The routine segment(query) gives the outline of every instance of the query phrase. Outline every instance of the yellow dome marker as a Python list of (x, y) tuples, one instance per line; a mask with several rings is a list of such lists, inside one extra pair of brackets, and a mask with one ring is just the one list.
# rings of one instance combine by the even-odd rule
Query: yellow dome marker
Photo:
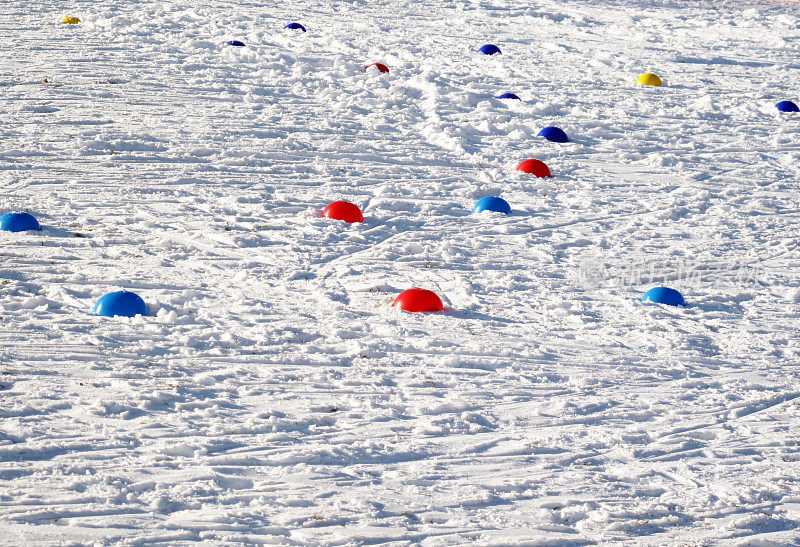
[(69, 24), (76, 24), (80, 23), (80, 19), (76, 17), (65, 17), (62, 21), (62, 23)]
[(657, 75), (650, 73), (646, 73), (637, 78), (636, 82), (643, 85), (654, 86), (662, 86), (662, 81)]

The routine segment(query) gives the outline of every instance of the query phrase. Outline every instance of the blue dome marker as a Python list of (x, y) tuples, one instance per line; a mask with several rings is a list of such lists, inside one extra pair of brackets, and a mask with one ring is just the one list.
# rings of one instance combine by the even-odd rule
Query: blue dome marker
[(800, 112), (800, 110), (797, 105), (793, 102), (788, 100), (783, 100), (785, 101), (781, 101), (775, 105), (778, 110), (782, 112)]
[(512, 99), (521, 100), (520, 97), (515, 94), (510, 92), (506, 92), (496, 97), (498, 99)]
[(93, 311), (100, 316), (109, 317), (117, 316), (132, 317), (139, 315), (147, 316), (147, 307), (144, 301), (137, 294), (127, 291), (117, 291), (106, 294), (97, 301)]
[(501, 54), (501, 51), (499, 47), (493, 44), (486, 44), (477, 50), (481, 53), (487, 55)]
[(647, 291), (640, 301), (649, 301), (674, 306), (685, 306), (685, 301), (683, 296), (677, 290), (665, 287), (656, 287)]
[(0, 230), (14, 232), (19, 232), (33, 230), (41, 230), (39, 222), (31, 215), (27, 213), (10, 212), (5, 214), (0, 217)]
[(285, 29), (298, 30), (298, 29), (304, 31), (302, 32), (307, 32), (304, 26), (298, 23), (294, 22), (288, 24), (284, 27)]
[(239, 47), (244, 47), (245, 45), (244, 43), (238, 40), (232, 40), (227, 42), (228, 45)]
[(511, 208), (507, 201), (501, 198), (492, 196), (488, 196), (480, 199), (475, 205), (473, 209), (473, 213), (480, 213), (486, 211), (500, 212), (506, 214), (511, 214)]
[(552, 142), (563, 143), (569, 142), (569, 139), (564, 131), (557, 127), (550, 126), (543, 129), (536, 136), (541, 136), (548, 140)]

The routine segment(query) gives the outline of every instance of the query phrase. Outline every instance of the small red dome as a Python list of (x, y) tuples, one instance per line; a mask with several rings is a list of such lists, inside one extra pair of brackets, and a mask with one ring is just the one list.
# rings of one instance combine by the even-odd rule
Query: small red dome
[(552, 177), (551, 171), (545, 163), (536, 159), (528, 159), (519, 164), (516, 169), (523, 172), (535, 175), (540, 178), (548, 177)]
[(344, 221), (348, 223), (362, 222), (364, 219), (362, 212), (357, 206), (352, 203), (345, 201), (337, 201), (328, 205), (323, 211), (323, 216), (332, 219)]
[(373, 63), (371, 64), (366, 66), (364, 70), (366, 71), (369, 67), (375, 66), (382, 73), (387, 73), (389, 72), (389, 68), (385, 65), (381, 63)]
[(441, 299), (433, 292), (429, 290), (418, 288), (412, 288), (404, 291), (397, 296), (392, 305), (393, 307), (398, 306), (404, 311), (413, 312), (436, 312), (443, 311), (444, 309)]

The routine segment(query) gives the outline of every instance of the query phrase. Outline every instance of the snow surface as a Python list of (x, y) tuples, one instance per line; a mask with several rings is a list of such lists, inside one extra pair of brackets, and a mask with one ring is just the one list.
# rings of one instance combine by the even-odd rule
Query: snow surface
[[(218, 543), (451, 545), (456, 544), (800, 544), (800, 240), (800, 116), (777, 113), (775, 102), (799, 99), (800, 6), (797, 2), (401, 0), (235, 2), (41, 0), (5, 3), (0, 24), (7, 42), (0, 75), (0, 211), (30, 210), (44, 226), (40, 233), (0, 233), (0, 541), (4, 544), (152, 544)], [(122, 288), (136, 291), (150, 304), (150, 317), (108, 319), (91, 314), (97, 297)], [(441, 314), (408, 314), (388, 305), (401, 290), (417, 286), (437, 291), (450, 309)], [(354, 226), (319, 217), (321, 208), (339, 198), (361, 205), (367, 220)], [(689, 307), (671, 308), (636, 300), (658, 283), (682, 290)], [(489, 194), (509, 200), (513, 214), (470, 214), (474, 201)], [(544, 160), (556, 177), (540, 181), (513, 171), (527, 157)], [(534, 136), (549, 124), (563, 128), (573, 141), (561, 146)], [(664, 78), (663, 87), (641, 87), (634, 80), (648, 70)], [(504, 54), (486, 58), (475, 52), (483, 43), (497, 43)], [(373, 61), (389, 65), (389, 75), (362, 68)], [(522, 102), (493, 99), (505, 90), (520, 94)], [(290, 20), (305, 24), (307, 33), (282, 29)], [(64, 16), (81, 17), (79, 25), (60, 24)]]

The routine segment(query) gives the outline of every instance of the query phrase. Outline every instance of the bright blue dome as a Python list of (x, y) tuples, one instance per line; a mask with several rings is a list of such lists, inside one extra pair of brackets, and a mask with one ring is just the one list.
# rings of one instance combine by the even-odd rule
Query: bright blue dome
[(785, 101), (781, 101), (775, 105), (778, 110), (784, 112), (799, 112), (800, 110), (797, 105), (793, 102), (788, 100), (783, 100)]
[(512, 211), (507, 201), (499, 197), (489, 196), (481, 199), (474, 205), (473, 212), (479, 213), (486, 211), (500, 212), (503, 213), (508, 214)]
[(521, 100), (520, 97), (515, 94), (510, 92), (506, 92), (496, 97), (496, 98), (501, 99), (512, 99)]
[(569, 142), (569, 139), (564, 131), (557, 127), (550, 126), (543, 129), (539, 132), (537, 136), (541, 136), (550, 141), (560, 143), (564, 143)]
[(298, 23), (294, 22), (288, 24), (284, 27), (285, 29), (298, 30), (298, 29), (304, 31), (302, 32), (307, 32), (304, 26)]
[(501, 54), (501, 50), (498, 46), (491, 44), (486, 44), (477, 50), (481, 53), (488, 55)]
[(0, 219), (0, 230), (14, 232), (18, 232), (32, 230), (40, 230), (41, 228), (39, 223), (32, 215), (25, 213), (10, 212), (3, 215)]
[(647, 291), (641, 299), (643, 301), (648, 301), (674, 306), (685, 306), (685, 301), (681, 293), (674, 289), (663, 287), (657, 287)]
[(118, 316), (133, 317), (136, 315), (147, 315), (147, 307), (144, 301), (137, 294), (127, 291), (117, 291), (106, 294), (98, 300), (94, 308), (94, 312), (100, 316), (109, 317)]

